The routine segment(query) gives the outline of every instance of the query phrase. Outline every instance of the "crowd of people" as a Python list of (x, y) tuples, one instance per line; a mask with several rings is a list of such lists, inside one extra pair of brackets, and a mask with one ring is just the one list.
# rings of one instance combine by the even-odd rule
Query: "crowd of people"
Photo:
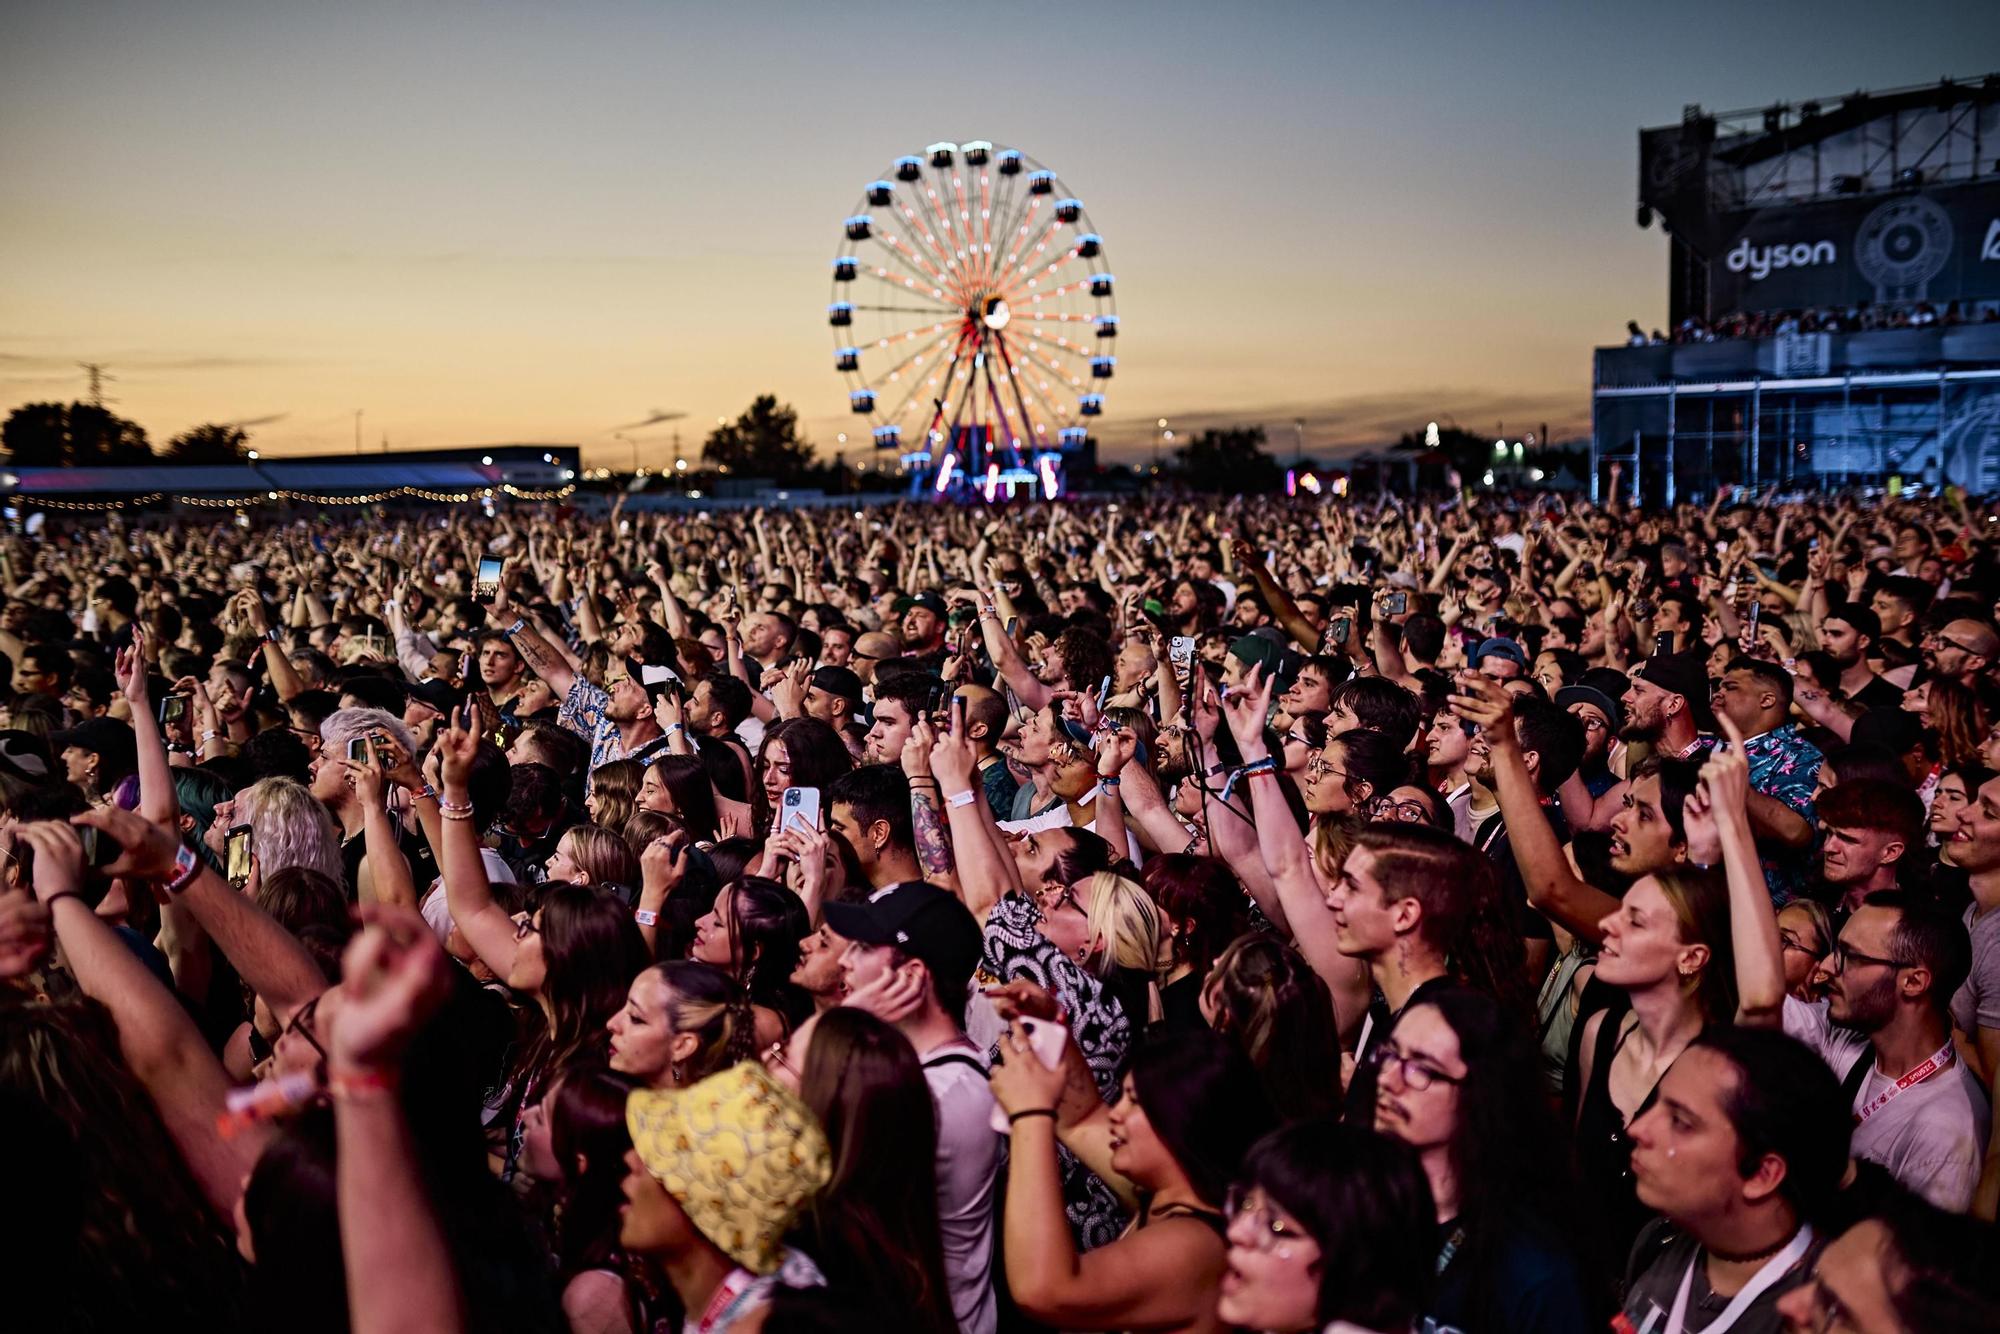
[(558, 508), (212, 525), (110, 516), (0, 541), (0, 1107), (15, 1147), (12, 1297), (19, 1328), (389, 1331), (1293, 1331), (1952, 1332), (2000, 1328), (2000, 1161), (1990, 1119), (2000, 1037), (2000, 514), (1951, 490), (1919, 502), (1830, 497), (1643, 510), (1545, 496), (1096, 502), (991, 510), (942, 506), (593, 517)]
[(1736, 312), (1711, 319), (1690, 314), (1672, 327), (1671, 335), (1656, 328), (1649, 333), (1636, 321), (1626, 323), (1627, 346), (1677, 345), (1763, 338), (1806, 333), (1847, 333), (2000, 323), (2000, 304), (1951, 300), (1941, 310), (1933, 303), (1922, 300), (1904, 303), (1861, 302), (1849, 306)]

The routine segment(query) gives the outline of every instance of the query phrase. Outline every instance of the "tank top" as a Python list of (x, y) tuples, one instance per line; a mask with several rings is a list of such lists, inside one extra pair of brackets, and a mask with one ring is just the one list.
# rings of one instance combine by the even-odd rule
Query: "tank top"
[[(1631, 1141), (1627, 1135), (1625, 1118), (1608, 1093), (1612, 1062), (1626, 1034), (1630, 1011), (1619, 1013), (1607, 1012), (1594, 1041), (1591, 1077), (1581, 1094), (1575, 1139), (1580, 1182), (1585, 1196), (1595, 1210), (1595, 1235), (1602, 1240), (1601, 1262), (1621, 1268), (1641, 1227), (1654, 1216), (1638, 1199), (1630, 1163)], [(1654, 1090), (1649, 1090), (1640, 1107), (1651, 1101)]]

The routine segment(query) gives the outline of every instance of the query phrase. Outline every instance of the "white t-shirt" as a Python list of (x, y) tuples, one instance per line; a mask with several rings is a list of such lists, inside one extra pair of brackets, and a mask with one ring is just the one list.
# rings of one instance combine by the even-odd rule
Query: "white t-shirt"
[(922, 1054), (923, 1070), (937, 1106), (939, 1132), (935, 1164), (944, 1267), (955, 1317), (963, 1334), (997, 1334), (997, 1307), (992, 1274), (997, 1176), (1000, 1160), (1000, 1140), (990, 1123), (995, 1101), (984, 1072), (984, 1058), (963, 1036)]
[[(1074, 827), (1075, 823), (1066, 803), (1059, 803), (1040, 815), (1021, 820), (996, 820), (997, 827), (1004, 833), (1038, 833), (1052, 829)], [(1128, 819), (1126, 855), (1135, 866), (1143, 865), (1144, 854)], [(1094, 788), (1082, 798), (1082, 803), (1093, 807), (1100, 788)], [(1094, 813), (1092, 820), (1082, 827), (1090, 832), (1097, 833)]]
[[(1983, 1165), (1989, 1124), (1989, 1104), (1976, 1076), (1961, 1062), (1955, 1061), (1946, 1070), (1905, 1089), (1854, 1129), (1851, 1145), (1853, 1155), (1882, 1165), (1902, 1184), (1944, 1210), (1963, 1212), (1970, 1207)], [(1845, 1078), (1857, 1060), (1869, 1060), (1871, 1069), (1853, 1100), (1854, 1111), (1868, 1105), (1896, 1082), (1873, 1067), (1872, 1048), (1864, 1036), (1832, 1024), (1825, 1001), (1808, 1003), (1786, 996), (1782, 1023), (1787, 1034), (1813, 1048), (1839, 1078)]]
[[(446, 943), (454, 924), (443, 887), (442, 877), (435, 879), (420, 905), (420, 913), (441, 944)], [(511, 868), (495, 849), (481, 846), (482, 859), (489, 884), (516, 884), (517, 880)]]
[(1966, 981), (1954, 995), (1951, 1008), (1954, 1025), (1976, 1042), (1978, 1027), (2000, 1029), (2000, 911), (1989, 911), (1980, 917), (1977, 903), (1967, 906), (1964, 917), (1971, 943), (1971, 969)]

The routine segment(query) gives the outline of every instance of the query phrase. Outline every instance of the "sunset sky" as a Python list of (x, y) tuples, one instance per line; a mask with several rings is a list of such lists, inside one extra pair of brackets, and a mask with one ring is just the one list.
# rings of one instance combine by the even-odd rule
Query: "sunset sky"
[[(1306, 418), (1308, 448), (1384, 441), (1433, 417), (1515, 434), (1547, 420), (1561, 437), (1587, 425), (1589, 348), (1617, 339), (1626, 319), (1665, 321), (1665, 239), (1635, 227), (1636, 132), (1698, 101), (1714, 111), (1982, 73), (2000, 51), (2000, 3), (1425, 3), (823, 3), (337, 3), (76, 0), (9, 7), (0, 57), (0, 407), (83, 394), (82, 360), (107, 364), (116, 407), (160, 442), (199, 421), (259, 421), (252, 443), (270, 455), (351, 449), (357, 407), (369, 448), (567, 441), (606, 465), (630, 459), (609, 432), (659, 409), (685, 411), (684, 446), (764, 391), (795, 405), (823, 451), (850, 423), (823, 313), (842, 219), (893, 158), (937, 140), (989, 139), (1042, 160), (1085, 200), (1118, 277), (1122, 332), (1102, 435), (1129, 456), (1163, 415), (1179, 427), (1262, 421), (1289, 447), (1293, 417)], [(639, 433), (652, 466), (671, 456), (670, 427)]]

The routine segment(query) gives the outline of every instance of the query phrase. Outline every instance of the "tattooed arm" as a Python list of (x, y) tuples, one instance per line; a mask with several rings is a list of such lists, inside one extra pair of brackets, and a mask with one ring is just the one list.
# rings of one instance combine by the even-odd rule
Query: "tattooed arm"
[(560, 653), (531, 625), (523, 624), (519, 631), (510, 636), (513, 645), (531, 671), (541, 678), (558, 698), (566, 697), (577, 678), (576, 673)]
[(957, 892), (959, 888), (950, 838), (940, 799), (940, 784), (931, 772), (931, 753), (937, 735), (927, 719), (920, 719), (905, 744), (901, 757), (904, 771), (910, 782), (913, 837), (917, 859), (926, 879)]

